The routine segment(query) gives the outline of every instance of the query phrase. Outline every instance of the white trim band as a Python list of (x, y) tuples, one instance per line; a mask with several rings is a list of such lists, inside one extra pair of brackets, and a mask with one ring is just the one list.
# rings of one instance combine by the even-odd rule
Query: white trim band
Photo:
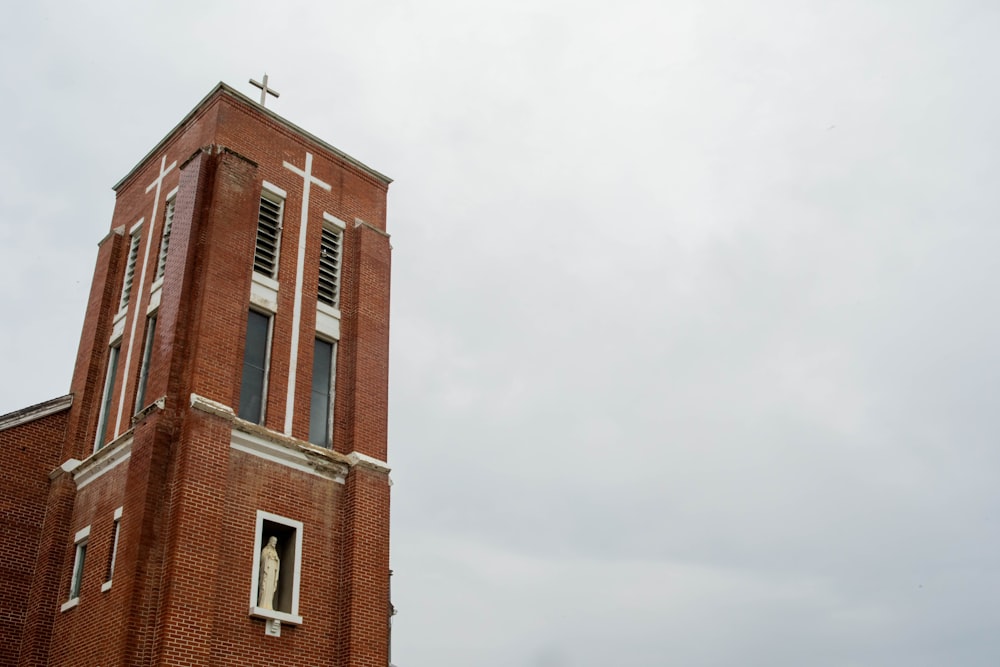
[(233, 429), (231, 439), (231, 448), (295, 470), (327, 479), (339, 484), (345, 484), (346, 465), (329, 460), (325, 451), (314, 453), (294, 445), (268, 440), (259, 436)]

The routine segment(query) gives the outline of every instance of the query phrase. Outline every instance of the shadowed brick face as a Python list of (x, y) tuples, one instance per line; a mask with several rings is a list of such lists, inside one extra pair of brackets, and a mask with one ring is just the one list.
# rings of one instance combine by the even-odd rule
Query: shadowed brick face
[[(0, 417), (0, 463), (6, 475), (0, 490), (0, 647), (0, 666), (315, 665), (380, 667), (388, 664), (389, 484), (386, 451), (390, 247), (385, 218), (389, 180), (221, 84), (119, 184), (110, 233), (101, 241), (69, 397)], [(259, 546), (254, 543), (259, 510), (301, 523), (298, 615), (302, 623), (282, 622), (279, 637), (265, 635), (265, 619), (251, 615), (251, 586)], [(317, 330), (317, 288), (324, 213), (344, 222), (331, 450), (308, 445), (314, 340), (337, 336), (328, 321)], [(264, 418), (260, 426), (237, 420), (248, 313), (252, 308), (271, 316)], [(252, 278), (258, 207), (264, 181), (285, 191), (276, 292), (260, 292)], [(298, 266), (304, 179), (284, 165), (305, 169), (307, 152), (312, 155), (312, 176), (332, 187), (310, 187), (302, 268)], [(112, 345), (121, 347), (111, 388), (108, 439), (95, 442)], [(154, 282), (167, 195), (177, 191), (163, 281)], [(131, 231), (140, 222), (138, 256), (128, 308), (119, 310)], [(90, 527), (78, 602), (69, 601), (76, 535)], [(136, 405), (149, 314), (158, 320), (150, 345), (144, 405)], [(113, 574), (108, 582), (118, 508), (121, 514)], [(302, 313), (296, 332), (292, 317), (299, 297)], [(291, 390), (294, 406), (289, 423), (286, 413)]]

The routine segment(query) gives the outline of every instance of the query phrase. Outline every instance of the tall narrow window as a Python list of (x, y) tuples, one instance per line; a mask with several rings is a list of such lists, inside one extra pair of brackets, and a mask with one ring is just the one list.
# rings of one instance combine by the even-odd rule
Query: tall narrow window
[(276, 278), (283, 207), (283, 201), (279, 199), (274, 199), (262, 195), (260, 203), (254, 260), (254, 271), (269, 278)]
[(168, 250), (176, 199), (173, 198), (168, 200), (166, 205), (164, 223), (158, 259), (157, 268), (154, 280), (161, 278), (164, 274), (165, 266)]
[(335, 379), (335, 344), (318, 338), (315, 340), (310, 415), (310, 426), (309, 441), (317, 445), (328, 447), (332, 445), (331, 439), (332, 433), (332, 413)]
[(105, 582), (102, 586), (102, 592), (111, 588), (115, 565), (119, 540), (120, 524), (123, 508), (119, 507), (114, 514), (114, 518), (111, 549), (110, 551), (108, 563), (106, 570)]
[(69, 596), (71, 600), (79, 597), (82, 581), (87, 545), (87, 541), (76, 544), (74, 567), (72, 575), (71, 586)]
[(87, 546), (90, 533), (90, 526), (87, 526), (76, 533), (74, 540), (75, 552), (69, 590), (68, 601), (62, 605), (62, 612), (78, 604), (81, 589), (87, 550)]
[(266, 390), (268, 346), (269, 341), (270, 317), (250, 309), (247, 325), (242, 378), (238, 415), (242, 419), (256, 423), (263, 423)]
[(324, 226), (322, 230), (319, 270), (318, 300), (334, 308), (339, 308), (339, 297), (341, 262), (341, 235), (339, 230)]
[(155, 314), (147, 318), (147, 322), (143, 356), (135, 404), (135, 411), (138, 412), (145, 407), (144, 402), (147, 384), (156, 324), (156, 316)]
[(114, 385), (120, 351), (120, 340), (109, 351), (109, 357), (98, 422), (95, 444), (95, 450), (100, 448), (107, 442), (109, 435), (108, 431), (111, 421), (109, 415), (111, 408)]
[(119, 310), (124, 310), (129, 304), (134, 278), (135, 269), (139, 248), (140, 237), (139, 236), (139, 229), (135, 228), (130, 237), (130, 245), (120, 301), (120, 305)]

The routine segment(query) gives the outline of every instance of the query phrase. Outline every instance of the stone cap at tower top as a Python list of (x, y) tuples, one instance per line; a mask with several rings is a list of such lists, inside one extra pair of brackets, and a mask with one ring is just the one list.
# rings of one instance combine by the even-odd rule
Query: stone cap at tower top
[(250, 98), (223, 82), (220, 82), (187, 114), (118, 182), (111, 188), (116, 192), (137, 173), (141, 170), (150, 159), (159, 153), (164, 145), (169, 141), (194, 117), (217, 97), (228, 96), (248, 106), (256, 112), (283, 126), (294, 133), (314, 143), (385, 185), (392, 183), (391, 178), (375, 170), (279, 115), (270, 109), (262, 106)]

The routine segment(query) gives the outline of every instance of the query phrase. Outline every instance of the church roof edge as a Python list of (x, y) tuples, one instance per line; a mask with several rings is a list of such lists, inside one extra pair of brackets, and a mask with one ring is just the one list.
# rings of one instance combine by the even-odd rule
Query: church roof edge
[(0, 432), (26, 423), (34, 421), (69, 408), (73, 401), (73, 394), (67, 394), (8, 413), (0, 416)]
[(262, 106), (242, 93), (221, 81), (203, 98), (144, 156), (135, 165), (126, 175), (113, 186), (112, 190), (117, 192), (120, 187), (129, 180), (192, 118), (208, 103), (218, 95), (224, 94), (249, 105), (257, 111), (290, 130), (317, 144), (326, 150), (387, 185), (391, 183), (392, 179), (354, 158), (267, 108)]

